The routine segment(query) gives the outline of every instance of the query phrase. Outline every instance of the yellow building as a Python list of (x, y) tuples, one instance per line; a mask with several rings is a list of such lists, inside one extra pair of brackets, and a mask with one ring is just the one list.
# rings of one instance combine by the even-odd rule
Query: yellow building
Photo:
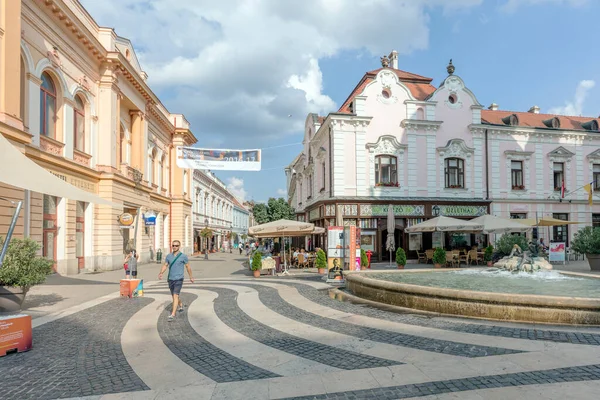
[[(116, 209), (45, 195), (0, 184), (0, 198), (25, 201), (14, 235), (32, 237), (43, 245), (43, 255), (55, 260), (56, 271), (63, 274), (122, 268), (124, 255), (134, 244), (141, 256), (141, 262), (149, 261), (159, 249), (166, 252), (172, 239), (181, 241), (184, 252), (191, 253), (193, 246), (193, 222), (190, 192), (192, 173), (176, 166), (176, 146), (191, 145), (197, 142), (184, 115), (169, 113), (146, 82), (147, 75), (141, 68), (130, 41), (116, 35), (113, 29), (100, 27), (77, 0), (0, 0), (0, 132), (33, 161), (66, 182), (124, 207)], [(0, 200), (0, 235), (6, 235), (13, 209), (8, 201)], [(127, 212), (139, 221), (137, 232), (121, 225), (117, 217)], [(156, 216), (155, 226), (145, 226), (142, 216)], [(0, 163), (0, 168), (11, 168)]]

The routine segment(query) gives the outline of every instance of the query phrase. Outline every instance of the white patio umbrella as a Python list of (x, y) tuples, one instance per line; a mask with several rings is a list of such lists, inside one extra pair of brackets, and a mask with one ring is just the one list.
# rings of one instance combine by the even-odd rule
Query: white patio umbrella
[(428, 220), (405, 229), (405, 231), (410, 233), (427, 232), (433, 232), (437, 231), (446, 232), (482, 232), (484, 227), (483, 224), (473, 222), (444, 216), (440, 216)]
[(387, 232), (386, 248), (390, 253), (390, 267), (392, 264), (392, 253), (395, 249), (395, 240), (394, 236), (395, 226), (395, 218), (394, 214), (393, 205), (390, 204), (388, 207), (387, 224)]
[(520, 222), (522, 220), (514, 219), (507, 219), (496, 217), (492, 215), (484, 215), (473, 219), (469, 221), (471, 222), (483, 225), (483, 234), (492, 234), (514, 232), (526, 232), (531, 230), (533, 226), (529, 226)]

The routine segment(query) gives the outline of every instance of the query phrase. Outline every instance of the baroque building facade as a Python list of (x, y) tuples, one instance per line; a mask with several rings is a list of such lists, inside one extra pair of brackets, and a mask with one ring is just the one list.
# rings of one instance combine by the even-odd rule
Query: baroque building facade
[[(451, 61), (447, 68), (447, 75), (438, 87), (432, 85), (432, 79), (398, 69), (397, 53), (393, 52), (387, 57), (382, 57), (382, 69), (367, 72), (340, 108), (324, 117), (310, 113), (306, 119), (303, 150), (286, 169), (289, 202), (297, 212), (297, 218), (324, 227), (335, 225), (337, 215), (341, 214), (344, 224), (360, 227), (362, 247), (375, 253), (380, 259), (385, 252), (388, 207), (394, 207), (396, 244), (415, 257), (416, 252), (440, 243), (450, 245), (452, 240), (465, 240), (467, 245), (483, 245), (486, 238), (481, 235), (445, 235), (410, 235), (404, 232), (405, 228), (438, 215), (470, 219), (487, 213), (506, 218), (539, 218), (546, 216), (582, 222), (582, 226), (600, 223), (600, 198), (596, 197), (598, 204), (589, 205), (583, 186), (593, 181), (596, 190), (600, 190), (600, 135), (597, 118), (540, 114), (535, 105), (527, 112), (502, 111), (494, 103), (486, 110), (455, 71)], [(552, 240), (569, 242), (579, 225), (567, 225), (531, 232), (534, 237), (542, 236)], [(312, 238), (317, 246), (326, 246), (326, 236)], [(563, 180), (566, 188), (564, 199), (560, 193)]]
[[(233, 224), (234, 206), (235, 198), (227, 189), (226, 185), (210, 171), (204, 170), (195, 170), (193, 173), (193, 213), (194, 247), (194, 251), (204, 251), (207, 247), (209, 251), (229, 250), (231, 244), (231, 233), (233, 230)], [(208, 228), (212, 231), (212, 236), (206, 239), (201, 237), (200, 233), (204, 228)]]
[[(55, 271), (65, 274), (76, 273), (83, 269), (90, 271), (122, 268), (124, 254), (135, 246), (144, 262), (149, 261), (157, 251), (169, 252), (171, 240), (180, 239), (184, 252), (191, 252), (193, 244), (191, 184), (192, 172), (176, 166), (176, 146), (192, 145), (196, 140), (184, 115), (169, 112), (147, 83), (147, 76), (140, 66), (131, 42), (117, 35), (113, 29), (100, 27), (77, 0), (0, 0), (0, 76), (0, 132), (32, 160), (64, 181), (123, 206), (118, 209), (49, 196), (0, 184), (0, 197), (24, 201), (25, 206), (18, 221), (16, 236), (29, 236), (41, 244), (43, 255), (55, 261)], [(6, 204), (0, 204), (0, 223), (2, 232), (6, 232), (13, 209)], [(120, 215), (130, 213), (138, 223), (138, 229), (129, 229), (117, 221)], [(155, 217), (155, 224), (145, 223), (149, 216)]]

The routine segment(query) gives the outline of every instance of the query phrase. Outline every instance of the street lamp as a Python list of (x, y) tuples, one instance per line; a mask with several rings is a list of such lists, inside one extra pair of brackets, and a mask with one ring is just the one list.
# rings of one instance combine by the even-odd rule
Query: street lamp
[[(208, 235), (206, 238), (205, 252), (205, 256), (204, 259), (207, 260), (208, 260)], [(205, 228), (207, 232), (208, 230), (208, 219), (205, 219)]]
[(432, 213), (434, 217), (438, 217), (440, 213), (440, 209), (438, 205), (434, 205), (432, 208)]

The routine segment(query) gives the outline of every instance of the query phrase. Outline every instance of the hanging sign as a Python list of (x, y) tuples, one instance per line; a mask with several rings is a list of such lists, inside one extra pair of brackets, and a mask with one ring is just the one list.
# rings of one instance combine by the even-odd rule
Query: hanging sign
[(154, 212), (150, 211), (144, 214), (145, 227), (146, 226), (155, 226), (156, 224), (156, 215)]
[(134, 216), (129, 213), (122, 213), (117, 219), (118, 223), (119, 222), (121, 230), (122, 229), (133, 229), (134, 217)]
[(178, 167), (182, 168), (212, 170), (254, 171), (261, 171), (261, 149), (247, 150), (215, 149), (206, 149), (191, 147), (185, 147), (179, 146), (177, 149), (177, 158), (176, 162)]

